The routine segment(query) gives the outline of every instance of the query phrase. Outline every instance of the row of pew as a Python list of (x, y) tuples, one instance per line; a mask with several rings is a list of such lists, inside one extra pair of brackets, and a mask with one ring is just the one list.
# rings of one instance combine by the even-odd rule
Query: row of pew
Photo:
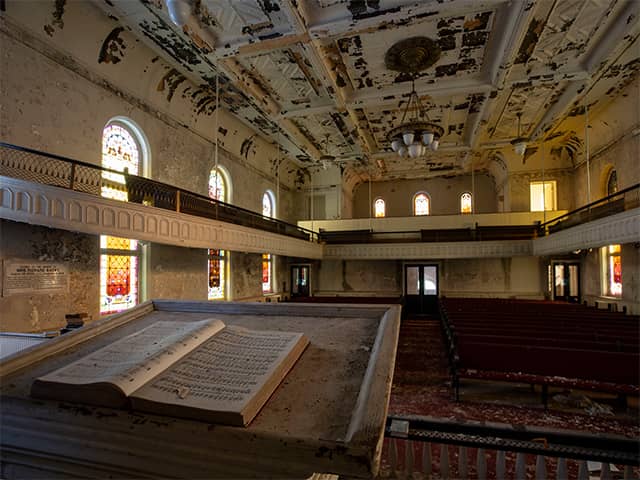
[(547, 405), (548, 386), (615, 393), (622, 396), (638, 394), (640, 379), (640, 317), (602, 310), (577, 304), (546, 301), (478, 298), (444, 298), (440, 299), (441, 318), (447, 345), (455, 395), (458, 400), (460, 379), (469, 378), (526, 383), (542, 386), (543, 404)]

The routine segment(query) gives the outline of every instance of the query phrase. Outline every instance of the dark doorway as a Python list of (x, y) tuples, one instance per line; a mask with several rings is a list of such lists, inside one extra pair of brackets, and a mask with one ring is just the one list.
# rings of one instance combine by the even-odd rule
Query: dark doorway
[(414, 314), (436, 314), (438, 311), (438, 266), (431, 264), (405, 264), (405, 306), (407, 313)]
[(310, 278), (310, 265), (293, 265), (291, 268), (291, 297), (308, 297), (310, 294), (309, 278)]
[(553, 262), (553, 299), (575, 303), (580, 303), (580, 297), (579, 264), (566, 262)]

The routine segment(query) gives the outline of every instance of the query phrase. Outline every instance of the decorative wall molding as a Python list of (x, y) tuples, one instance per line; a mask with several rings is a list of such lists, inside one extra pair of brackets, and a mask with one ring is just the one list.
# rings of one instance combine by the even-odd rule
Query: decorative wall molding
[(533, 239), (533, 254), (539, 256), (568, 253), (580, 249), (595, 248), (607, 245), (640, 242), (640, 208), (636, 208), (586, 223), (541, 238)]
[(109, 199), (48, 185), (34, 183), (9, 177), (0, 176), (0, 218), (61, 229), (99, 235), (103, 234), (173, 245), (196, 248), (213, 248), (252, 253), (267, 253), (297, 257), (318, 259), (322, 257), (322, 246), (311, 242), (224, 222), (179, 213), (173, 211)]
[(323, 260), (335, 259), (386, 260), (401, 259), (405, 260), (420, 259), (491, 258), (495, 258), (519, 256), (532, 256), (531, 240), (519, 240), (517, 241), (493, 241), (426, 243), (372, 244), (325, 245)]

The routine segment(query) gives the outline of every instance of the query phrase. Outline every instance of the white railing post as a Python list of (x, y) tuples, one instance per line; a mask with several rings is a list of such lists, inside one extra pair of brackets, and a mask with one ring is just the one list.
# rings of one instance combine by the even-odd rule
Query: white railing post
[(563, 480), (567, 478), (567, 468), (566, 459), (564, 458), (558, 458), (557, 462), (556, 477), (557, 480)]
[(446, 444), (441, 444), (440, 461), (440, 475), (443, 480), (449, 480), (449, 467), (448, 448)]
[(391, 472), (391, 476), (394, 477), (396, 476), (396, 471), (398, 467), (398, 459), (396, 439), (392, 437), (389, 441), (389, 461)]
[(519, 451), (516, 456), (515, 475), (516, 480), (522, 480), (526, 479), (526, 462), (525, 455)]
[(426, 479), (428, 479), (431, 477), (432, 469), (432, 461), (431, 448), (431, 444), (425, 441), (422, 448), (422, 469)]
[(536, 469), (535, 476), (536, 480), (545, 480), (547, 477), (545, 458), (543, 455), (537, 455), (536, 462)]
[(413, 441), (407, 440), (405, 442), (405, 460), (404, 471), (407, 478), (411, 479), (413, 474), (414, 466), (414, 458)]
[(467, 450), (465, 446), (460, 446), (458, 454), (458, 478), (467, 478), (468, 476), (467, 454)]
[(486, 460), (485, 449), (483, 448), (477, 448), (477, 458), (476, 462), (477, 470), (477, 476), (478, 480), (485, 480), (487, 476)]
[(578, 480), (589, 480), (589, 476), (587, 463), (585, 460), (581, 460), (579, 463)]
[[(496, 453), (496, 480), (505, 480), (505, 452), (502, 450), (498, 450)], [(480, 476), (477, 477), (480, 479)]]

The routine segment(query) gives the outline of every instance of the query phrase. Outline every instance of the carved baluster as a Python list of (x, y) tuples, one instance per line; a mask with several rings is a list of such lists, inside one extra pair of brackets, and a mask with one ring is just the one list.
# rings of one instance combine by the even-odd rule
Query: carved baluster
[(467, 478), (468, 476), (467, 454), (467, 450), (465, 446), (460, 446), (458, 453), (458, 478)]
[(546, 468), (545, 457), (542, 455), (537, 455), (536, 462), (536, 471), (535, 476), (536, 480), (545, 480), (546, 478)]
[(392, 438), (389, 441), (389, 461), (391, 472), (391, 476), (394, 477), (396, 476), (396, 472), (398, 465), (398, 457), (396, 439)]
[(567, 478), (567, 468), (566, 459), (564, 458), (558, 458), (557, 462), (556, 479), (559, 480), (563, 480)]
[(624, 480), (631, 480), (633, 476), (633, 469), (631, 465), (626, 465), (624, 469)]
[(515, 478), (518, 480), (526, 479), (526, 462), (525, 455), (519, 451), (516, 456), (515, 474)]
[[(496, 480), (505, 480), (505, 452), (499, 449), (496, 453)], [(478, 477), (480, 480), (480, 476), (478, 473)]]
[(407, 440), (405, 443), (405, 463), (404, 468), (405, 474), (407, 478), (412, 478), (414, 466), (414, 446), (412, 441)]
[(602, 462), (601, 465), (601, 472), (600, 479), (603, 480), (610, 480), (611, 478), (610, 466), (608, 462)]
[(579, 463), (578, 480), (588, 480), (589, 478), (588, 468), (587, 463), (585, 460), (581, 460)]
[(441, 444), (440, 461), (440, 475), (443, 480), (449, 480), (449, 467), (448, 448), (446, 444)]
[(476, 461), (477, 468), (477, 476), (478, 480), (482, 480), (486, 479), (487, 472), (486, 463), (486, 459), (485, 450), (482, 448), (477, 448), (477, 463)]
[(422, 442), (422, 468), (425, 478), (428, 479), (431, 477), (432, 467), (431, 444), (427, 442)]

